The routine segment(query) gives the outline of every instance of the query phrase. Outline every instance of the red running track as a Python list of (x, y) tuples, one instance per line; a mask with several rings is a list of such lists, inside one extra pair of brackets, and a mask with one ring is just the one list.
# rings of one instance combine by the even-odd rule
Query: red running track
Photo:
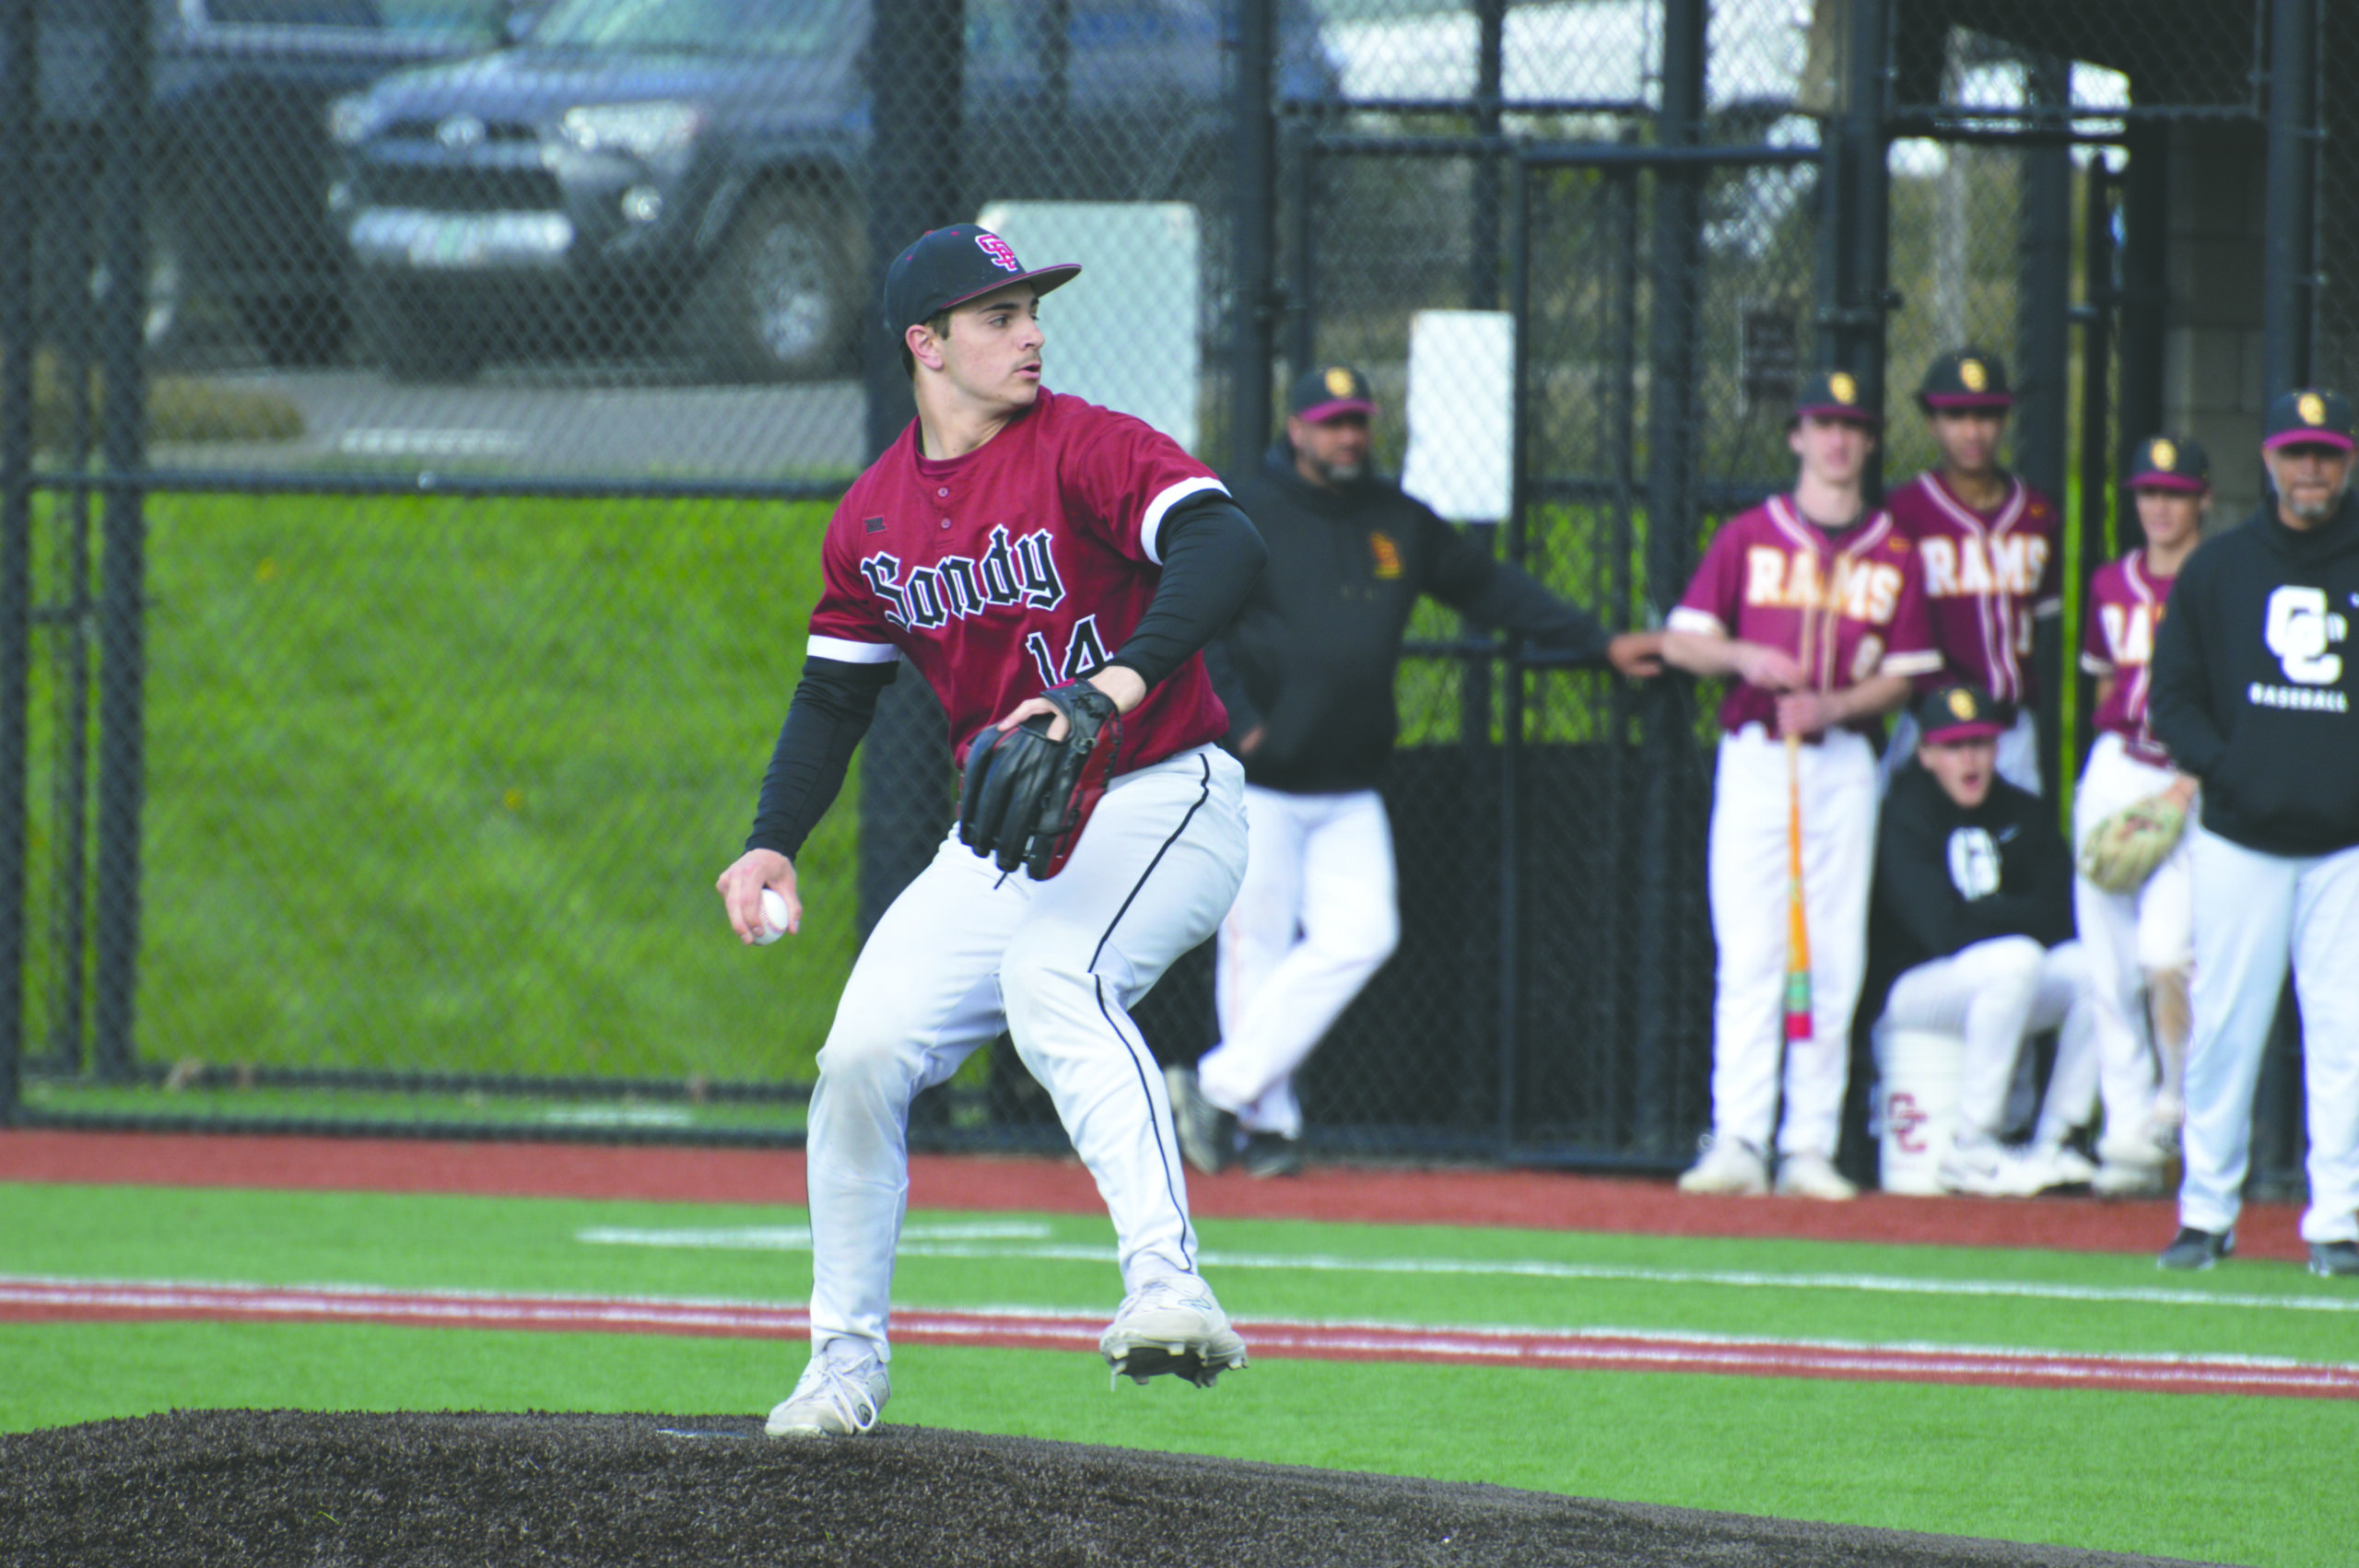
[[(2359, 1366), (2223, 1356), (2077, 1355), (2039, 1352), (1789, 1341), (1610, 1331), (1459, 1328), (1410, 1326), (1239, 1321), (1238, 1329), (1262, 1357), (1555, 1367), (1558, 1369), (1940, 1383), (1978, 1386), (2359, 1399)], [(129, 1321), (366, 1322), (406, 1327), (794, 1339), (809, 1332), (804, 1310), (745, 1303), (315, 1287), (270, 1287), (0, 1277), (0, 1321)], [(1102, 1321), (1072, 1316), (899, 1308), (895, 1312), (895, 1338), (905, 1342), (1095, 1352)]]
[[(1686, 1197), (1666, 1181), (1520, 1170), (1317, 1165), (1300, 1177), (1259, 1182), (1238, 1172), (1189, 1178), (1191, 1207), (1198, 1216), (1509, 1227), (1670, 1235), (1788, 1238), (2117, 1252), (2158, 1252), (2175, 1234), (2175, 1206), (2169, 1200), (2107, 1201), (2083, 1197), (2006, 1199), (1898, 1197), (1872, 1192), (1853, 1202)], [(0, 1132), (0, 1181), (473, 1194), (793, 1205), (804, 1203), (804, 1159), (799, 1151), (753, 1152), (672, 1147), (18, 1130)], [(1088, 1175), (1073, 1160), (920, 1156), (911, 1161), (912, 1209), (1097, 1214), (1103, 1205)], [(2248, 1205), (2238, 1226), (2238, 1257), (2305, 1261), (2294, 1205)]]

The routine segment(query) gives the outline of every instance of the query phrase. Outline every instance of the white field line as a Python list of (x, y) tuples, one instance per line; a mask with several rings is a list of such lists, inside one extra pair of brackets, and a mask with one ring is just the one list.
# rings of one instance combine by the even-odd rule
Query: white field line
[[(2359, 1314), (2359, 1295), (2266, 1295), (2148, 1287), (2116, 1287), (2035, 1281), (1929, 1279), (1894, 1276), (1664, 1270), (1629, 1266), (1543, 1261), (1396, 1258), (1359, 1258), (1317, 1255), (1274, 1255), (1205, 1251), (1199, 1260), (1207, 1269), (1298, 1270), (1398, 1275), (1517, 1278), (1986, 1298), (2008, 1298), (2189, 1307), (2222, 1307)], [(811, 1245), (807, 1227), (777, 1227), (728, 1230), (641, 1230), (601, 1227), (577, 1231), (576, 1240), (592, 1245), (792, 1251), (808, 1251)], [(898, 1251), (906, 1257), (1113, 1263), (1116, 1253), (1108, 1246), (1050, 1243), (1000, 1246), (926, 1239), (910, 1226)]]
[[(1437, 1362), (1473, 1361), (1654, 1370), (2131, 1387), (2154, 1391), (2240, 1392), (2359, 1397), (2359, 1363), (2306, 1363), (2288, 1358), (2212, 1354), (2070, 1352), (2039, 1348), (1802, 1340), (1602, 1328), (1457, 1327), (1362, 1321), (1263, 1319), (1238, 1325), (1263, 1353)], [(792, 1337), (808, 1331), (808, 1315), (800, 1307), (720, 1299), (596, 1296), (459, 1290), (406, 1291), (352, 1284), (270, 1285), (205, 1281), (98, 1280), (0, 1276), (0, 1304), (44, 1316), (87, 1313), (164, 1317), (360, 1320), (445, 1327)], [(1060, 1308), (1001, 1305), (968, 1308), (898, 1308), (896, 1329), (910, 1340), (1027, 1342), (1070, 1349), (1094, 1348), (1100, 1317)]]

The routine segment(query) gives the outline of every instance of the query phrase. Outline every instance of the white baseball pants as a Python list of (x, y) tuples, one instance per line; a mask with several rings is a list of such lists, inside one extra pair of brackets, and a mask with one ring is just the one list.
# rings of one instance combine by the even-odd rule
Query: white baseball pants
[(1295, 1075), (1344, 1011), (1396, 949), (1399, 936), (1395, 864), (1388, 818), (1376, 790), (1297, 795), (1250, 785), (1245, 791), (1250, 850), (1243, 884), (1220, 932), (1215, 995), (1222, 1041), (1198, 1062), (1199, 1090), (1211, 1104), (1237, 1114), (1240, 1128), (1299, 1138), (1303, 1121), (1292, 1083)]
[(839, 1337), (863, 1340), (886, 1359), (890, 1283), (908, 1190), (907, 1117), (911, 1099), (1007, 1029), (1026, 1067), (1043, 1086), (1109, 1209), (1125, 1289), (1196, 1267), (1182, 1164), (1162, 1076), (1126, 1010), (1176, 959), (1212, 934), (1238, 890), (1246, 854), (1241, 769), (1231, 756), (1206, 745), (1116, 779), (1104, 794), (1066, 867), (1045, 883), (974, 854), (953, 835), (878, 922), (856, 961), (819, 1059), (808, 1125), (808, 1189), (815, 1255), (811, 1323), (815, 1347)]
[[(1708, 893), (1717, 951), (1712, 1094), (1715, 1135), (1768, 1150), (1774, 1127), (1779, 1153), (1835, 1155), (1848, 1071), (1849, 1030), (1863, 976), (1867, 920), (1880, 795), (1876, 756), (1865, 737), (1843, 731), (1800, 749), (1805, 903), (1812, 960), (1813, 1033), (1810, 1040), (1786, 1045), (1782, 1026), (1789, 924), (1788, 774), (1784, 743), (1751, 724), (1719, 742), (1708, 846)], [(1782, 1082), (1783, 1121), (1778, 1124)]]
[(2009, 936), (1972, 943), (1955, 954), (1912, 966), (1895, 980), (1877, 1028), (1956, 1035), (1963, 1040), (1957, 1112), (1957, 1135), (1997, 1140), (2004, 1128), (2009, 1090), (2026, 1036), (2060, 1025), (2058, 1054), (2036, 1133), (2038, 1141), (2058, 1141), (2076, 1125), (2094, 1087), (2091, 1036), (2093, 1023), (2085, 954), (2077, 942), (2048, 948), (2029, 936)]
[(2309, 1242), (2359, 1240), (2359, 847), (2318, 857), (2284, 857), (2258, 852), (2196, 827), (2192, 859), (2194, 908), (2193, 1030), (2186, 1070), (2185, 1171), (2179, 1199), (2182, 1224), (2215, 1233), (2230, 1229), (2241, 1210), (2241, 1190), (2248, 1167), (2251, 1115), (2259, 1066), (2290, 961), (2302, 1018), (2307, 1123), (2309, 1201), (2300, 1233)]
[[(2075, 920), (2090, 971), (2098, 1092), (2104, 1107), (2107, 1135), (2143, 1136), (2152, 1117), (2159, 1079), (2146, 993), (2149, 977), (2167, 971), (2186, 971), (2192, 959), (2191, 856), (2192, 826), (2142, 886), (2127, 894), (2109, 894), (2076, 875), (2074, 888)], [(2131, 758), (2118, 735), (2108, 731), (2097, 738), (2073, 799), (2075, 855), (2079, 853), (2098, 824), (2115, 813), (2169, 789), (2177, 778), (2172, 770)], [(2083, 1103), (2075, 1122), (2085, 1120), (2095, 1106)]]
[[(2033, 794), (2041, 794), (2042, 778), (2036, 714), (2028, 708), (2019, 709), (2012, 727), (1997, 738), (1995, 766), (2000, 777)], [(1901, 769), (1915, 763), (1921, 732), (1911, 711), (1904, 708), (1895, 720), (1881, 761), (1880, 790), (1887, 790)]]

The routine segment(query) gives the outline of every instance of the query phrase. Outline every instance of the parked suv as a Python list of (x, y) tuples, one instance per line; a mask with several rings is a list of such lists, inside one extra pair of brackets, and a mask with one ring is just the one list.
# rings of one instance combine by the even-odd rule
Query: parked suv
[[(333, 106), (330, 128), (345, 157), (331, 196), (355, 263), (356, 301), (382, 364), (399, 376), (464, 378), (494, 353), (665, 348), (724, 380), (771, 380), (840, 375), (857, 362), (857, 313), (869, 293), (861, 178), (869, 129), (864, 88), (867, 0), (557, 0), (519, 43), (482, 58), (399, 74)], [(967, 0), (962, 161), (977, 199), (1210, 199), (1218, 189), (1228, 143), (1218, 0), (1062, 0), (1062, 39), (1042, 26), (1049, 0)], [(1309, 45), (1288, 80), (1312, 92), (1332, 81)]]
[[(322, 120), (326, 103), (398, 68), (480, 52), (504, 36), (509, 0), (151, 0), (147, 333), (151, 351), (167, 355), (182, 345), (200, 316), (230, 312), (273, 363), (316, 363), (336, 357), (345, 342), (344, 245), (324, 207), (328, 147)], [(102, 157), (106, 38), (101, 7), (87, 0), (40, 0), (36, 19), (42, 313), (53, 334), (96, 265), (93, 189)]]

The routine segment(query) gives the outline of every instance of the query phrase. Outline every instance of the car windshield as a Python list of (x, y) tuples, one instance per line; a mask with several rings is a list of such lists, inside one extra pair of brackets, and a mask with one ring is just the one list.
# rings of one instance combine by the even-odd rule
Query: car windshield
[(505, 17), (505, 0), (210, 0), (205, 13), (214, 24), (300, 27), (334, 27), (408, 33), (463, 33), (488, 38), (497, 37)]
[(531, 41), (541, 46), (630, 52), (785, 55), (812, 53), (829, 44), (840, 31), (839, 13), (845, 0), (559, 0), (533, 29)]

